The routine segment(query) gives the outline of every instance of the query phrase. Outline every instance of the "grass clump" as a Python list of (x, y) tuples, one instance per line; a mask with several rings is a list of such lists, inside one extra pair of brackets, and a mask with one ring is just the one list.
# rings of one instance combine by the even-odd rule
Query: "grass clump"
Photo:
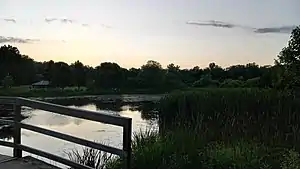
[(74, 149), (68, 152), (65, 152), (68, 157), (70, 160), (83, 165), (91, 167), (97, 169), (104, 169), (109, 161), (114, 157), (111, 154), (98, 150), (86, 147), (84, 147), (80, 152), (78, 149)]

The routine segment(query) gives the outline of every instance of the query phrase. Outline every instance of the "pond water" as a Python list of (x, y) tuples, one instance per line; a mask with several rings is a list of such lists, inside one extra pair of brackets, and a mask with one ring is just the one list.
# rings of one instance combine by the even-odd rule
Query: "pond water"
[[(40, 110), (25, 109), (21, 112), (29, 117), (25, 119), (22, 122), (48, 129), (68, 134), (74, 136), (106, 144), (112, 146), (120, 148), (122, 147), (122, 127), (119, 127), (111, 125), (71, 117), (57, 114)], [(119, 116), (132, 118), (132, 125), (133, 133), (140, 132), (150, 129), (154, 130), (158, 129), (157, 120), (155, 113), (157, 105), (153, 101), (156, 99), (150, 101), (148, 100), (128, 101), (121, 100), (110, 102), (105, 102), (86, 98), (84, 99), (66, 99), (52, 100), (54, 103), (76, 108), (94, 111), (101, 113), (111, 114)], [(66, 158), (68, 157), (66, 153), (74, 149), (80, 149), (81, 146), (65, 141), (48, 136), (22, 129), (22, 144), (30, 146)], [(0, 146), (0, 150), (1, 154), (12, 155), (12, 149), (10, 148)], [(9, 135), (1, 139), (7, 141), (12, 141), (12, 139)], [(31, 155), (24, 152), (23, 155)], [(131, 96), (135, 100), (137, 99)], [(31, 156), (35, 157), (37, 156), (33, 155)]]

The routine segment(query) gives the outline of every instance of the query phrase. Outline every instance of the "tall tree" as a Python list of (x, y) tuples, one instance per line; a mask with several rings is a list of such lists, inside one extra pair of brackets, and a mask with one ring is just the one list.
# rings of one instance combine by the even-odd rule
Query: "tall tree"
[(70, 68), (68, 64), (63, 62), (57, 62), (52, 66), (55, 66), (51, 69), (53, 69), (51, 73), (52, 73), (52, 84), (58, 87), (64, 88), (71, 85), (71, 76), (72, 76)]
[(79, 61), (74, 62), (76, 63), (71, 64), (72, 72), (72, 77), (74, 85), (75, 85), (79, 88), (80, 86), (84, 86), (86, 83), (86, 71), (85, 66)]
[(96, 80), (96, 84), (98, 87), (109, 88), (121, 88), (124, 81), (124, 74), (121, 67), (117, 64), (116, 63), (104, 62), (105, 63), (101, 63), (99, 67), (98, 65), (96, 68), (97, 73)]
[(282, 83), (284, 83), (284, 86), (288, 88), (300, 87), (300, 26), (297, 26), (292, 32), (287, 46), (283, 48), (279, 55), (278, 56), (278, 60), (277, 58), (276, 63), (283, 66), (284, 70), (282, 74)]
[(34, 61), (32, 59), (25, 55), (21, 55), (18, 49), (9, 45), (7, 46), (5, 45), (0, 47), (0, 79), (2, 79), (8, 74), (13, 77), (14, 81), (16, 85), (20, 85), (29, 84), (33, 82), (35, 75)]
[(141, 67), (141, 71), (138, 76), (138, 79), (139, 77), (141, 87), (150, 88), (161, 88), (164, 82), (164, 70), (163, 70), (161, 65), (159, 62), (151, 60), (149, 60), (146, 64)]

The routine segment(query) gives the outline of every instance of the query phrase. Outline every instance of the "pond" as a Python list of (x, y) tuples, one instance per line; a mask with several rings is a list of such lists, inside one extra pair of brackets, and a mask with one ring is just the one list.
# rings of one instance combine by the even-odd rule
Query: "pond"
[[(150, 129), (154, 130), (158, 129), (156, 113), (157, 111), (157, 102), (161, 96), (156, 96), (142, 97), (138, 95), (129, 95), (127, 96), (117, 97), (117, 99), (110, 97), (92, 98), (90, 97), (66, 99), (62, 98), (56, 99), (48, 99), (47, 101), (65, 106), (87, 110), (95, 111), (101, 113), (111, 114), (119, 116), (132, 118), (132, 125), (133, 133), (140, 132)], [(44, 128), (49, 129), (89, 140), (103, 143), (112, 146), (120, 148), (122, 147), (122, 127), (75, 118), (44, 111), (26, 108), (21, 110), (23, 114), (29, 117), (25, 119), (22, 122)], [(80, 146), (70, 142), (65, 141), (48, 136), (22, 129), (22, 144), (30, 146), (62, 157), (67, 158), (66, 152), (68, 152), (74, 149), (80, 149)], [(0, 146), (0, 150), (1, 154), (12, 155), (12, 149)], [(7, 135), (7, 134), (0, 139), (7, 141), (12, 141), (11, 135)], [(23, 156), (31, 154), (23, 153)], [(33, 157), (37, 157), (34, 154)]]

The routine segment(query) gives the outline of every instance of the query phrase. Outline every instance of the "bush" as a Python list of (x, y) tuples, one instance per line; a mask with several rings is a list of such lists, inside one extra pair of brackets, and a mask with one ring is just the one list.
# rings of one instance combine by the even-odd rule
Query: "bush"
[(220, 83), (216, 80), (212, 80), (210, 75), (204, 75), (200, 80), (196, 81), (193, 83), (193, 87), (217, 87), (219, 84)]
[(13, 77), (9, 75), (7, 75), (2, 81), (3, 87), (6, 88), (11, 88), (13, 86), (14, 82)]
[(248, 87), (259, 87), (260, 83), (261, 82), (260, 77), (256, 77), (256, 78), (249, 79), (245, 82), (245, 86)]
[(240, 80), (238, 80), (226, 79), (225, 81), (221, 83), (220, 87), (227, 88), (233, 88), (244, 87), (244, 82)]

